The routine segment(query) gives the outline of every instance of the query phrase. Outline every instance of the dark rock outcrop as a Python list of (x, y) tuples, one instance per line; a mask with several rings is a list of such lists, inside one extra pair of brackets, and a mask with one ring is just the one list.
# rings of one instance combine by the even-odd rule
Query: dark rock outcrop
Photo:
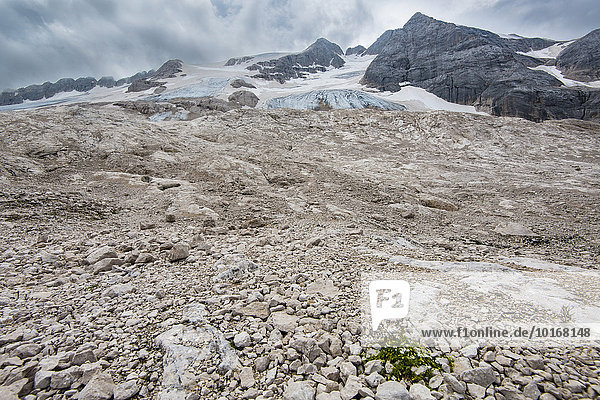
[(30, 85), (24, 88), (18, 89), (18, 92), (24, 100), (29, 100), (33, 101), (38, 100), (44, 98), (44, 91), (48, 86), (41, 85)]
[(177, 59), (173, 59), (166, 62), (155, 72), (148, 77), (141, 78), (133, 81), (128, 88), (127, 92), (138, 92), (163, 85), (166, 82), (159, 82), (159, 80), (173, 78), (177, 76), (177, 74), (182, 72), (183, 66), (183, 62)]
[(148, 71), (142, 71), (135, 74), (129, 77), (119, 79), (116, 83), (116, 86), (121, 86), (126, 84), (130, 84), (135, 81), (140, 79), (144, 79), (149, 77), (153, 75), (156, 71), (152, 70)]
[(155, 80), (172, 78), (176, 77), (177, 74), (182, 72), (183, 66), (183, 62), (178, 59), (173, 59), (166, 62), (152, 75), (150, 79)]
[(247, 82), (242, 79), (235, 79), (230, 82), (230, 86), (234, 88), (246, 87), (249, 88), (257, 88), (254, 85)]
[(92, 89), (96, 86), (97, 82), (96, 78), (90, 77), (86, 77), (84, 78), (79, 78), (75, 80), (74, 84), (74, 88), (76, 91), (83, 92), (88, 91)]
[(166, 82), (160, 82), (154, 81), (147, 79), (140, 79), (130, 83), (132, 84), (128, 87), (127, 92), (139, 92), (163, 85)]
[(560, 53), (556, 60), (556, 65), (567, 78), (586, 82), (591, 81), (600, 80), (600, 29), (596, 29), (585, 36), (577, 40)]
[(101, 87), (111, 88), (115, 86), (117, 84), (112, 76), (106, 76), (101, 78), (97, 81), (97, 85)]
[(26, 100), (35, 100), (48, 99), (59, 93), (68, 92), (75, 90), (81, 92), (89, 91), (98, 86), (109, 88), (131, 83), (137, 80), (143, 79), (156, 73), (153, 69), (148, 72), (144, 71), (137, 73), (130, 77), (119, 79), (116, 83), (113, 77), (103, 77), (98, 80), (92, 77), (87, 77), (75, 79), (69, 78), (64, 78), (60, 79), (54, 83), (46, 82), (40, 85), (30, 85), (26, 87), (17, 89), (16, 91), (6, 91), (0, 94), (0, 106), (7, 105), (21, 104)]
[(244, 106), (254, 107), (258, 104), (259, 99), (255, 94), (249, 91), (245, 90), (241, 90), (233, 93), (228, 97), (228, 101), (234, 103)]
[(236, 65), (249, 61), (253, 58), (255, 57), (251, 56), (244, 56), (242, 57), (234, 58), (230, 58), (225, 64), (225, 66), (232, 66)]
[(496, 115), (517, 116), (537, 121), (558, 118), (590, 118), (598, 113), (593, 107), (599, 95), (597, 90), (586, 88), (573, 89), (564, 87), (561, 82), (545, 72), (530, 68), (541, 64), (539, 60), (517, 54), (517, 51), (539, 50), (557, 42), (536, 38), (507, 39), (488, 31), (442, 22), (417, 12), (401, 29), (386, 32), (367, 50), (367, 54), (378, 54), (365, 73), (361, 83), (384, 90), (399, 91), (404, 81), (420, 87), (448, 101), (461, 104), (474, 105), (480, 109)]
[(19, 104), (23, 103), (24, 100), (18, 91), (5, 91), (0, 94), (0, 105), (10, 105)]
[(360, 45), (358, 45), (354, 47), (350, 47), (346, 50), (345, 55), (363, 55), (367, 50), (364, 46)]
[(321, 38), (300, 53), (287, 55), (276, 59), (256, 63), (248, 67), (249, 70), (255, 70), (259, 73), (253, 76), (268, 80), (274, 80), (283, 83), (289, 79), (306, 77), (310, 73), (321, 72), (325, 71), (327, 67), (332, 66), (338, 69), (346, 63), (340, 56), (344, 54), (339, 46), (323, 38)]
[(62, 78), (57, 81), (50, 86), (46, 92), (45, 97), (49, 98), (53, 96), (58, 93), (65, 92), (69, 92), (75, 90), (75, 80), (71, 78)]

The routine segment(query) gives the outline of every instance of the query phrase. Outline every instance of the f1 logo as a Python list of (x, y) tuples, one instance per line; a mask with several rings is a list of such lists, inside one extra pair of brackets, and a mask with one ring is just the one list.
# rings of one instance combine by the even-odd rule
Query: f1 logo
[(410, 286), (408, 282), (403, 280), (376, 280), (369, 283), (369, 290), (372, 326), (373, 330), (377, 330), (381, 322), (386, 319), (401, 319), (406, 317), (408, 313), (408, 308), (410, 297)]

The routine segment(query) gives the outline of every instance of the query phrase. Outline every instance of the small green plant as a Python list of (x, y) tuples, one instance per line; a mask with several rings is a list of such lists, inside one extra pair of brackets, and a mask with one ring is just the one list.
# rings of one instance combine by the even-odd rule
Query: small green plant
[[(425, 349), (418, 347), (396, 347), (391, 346), (381, 348), (377, 354), (366, 358), (366, 361), (377, 360), (381, 360), (385, 365), (388, 361), (393, 367), (390, 373), (384, 369), (381, 374), (388, 379), (399, 380), (404, 380), (413, 383), (421, 381), (428, 383), (433, 376), (433, 370), (442, 371), (442, 367), (430, 353)], [(423, 366), (428, 367), (422, 372), (417, 374), (416, 371)]]

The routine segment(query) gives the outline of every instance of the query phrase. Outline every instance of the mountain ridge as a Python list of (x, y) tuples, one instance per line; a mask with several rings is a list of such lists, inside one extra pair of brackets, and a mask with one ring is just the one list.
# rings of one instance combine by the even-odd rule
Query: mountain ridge
[[(418, 12), (407, 21), (402, 28), (387, 30), (367, 48), (361, 46), (349, 47), (344, 54), (340, 46), (321, 37), (300, 52), (288, 54), (269, 54), (231, 58), (222, 65), (231, 80), (244, 77), (267, 82), (278, 82), (284, 90), (288, 82), (295, 79), (317, 80), (316, 85), (308, 85), (307, 92), (325, 89), (370, 91), (379, 90), (381, 101), (395, 93), (404, 92), (407, 85), (423, 89), (444, 101), (472, 107), (493, 115), (521, 117), (535, 121), (569, 118), (586, 119), (599, 119), (600, 112), (600, 77), (600, 28), (581, 38), (568, 42), (514, 35), (506, 36), (482, 29), (441, 21)], [(50, 98), (60, 92), (73, 90), (85, 93), (97, 86), (111, 88), (128, 84), (127, 93), (139, 93), (143, 101), (167, 89), (165, 82), (178, 77), (184, 68), (182, 60), (169, 60), (156, 71), (141, 72), (131, 77), (115, 81), (110, 77), (96, 78), (62, 79), (53, 84), (32, 85), (0, 94), (0, 105), (10, 105)], [(205, 90), (185, 90), (177, 83), (178, 95), (215, 96), (227, 83), (216, 77), (209, 84), (217, 87)], [(364, 72), (356, 69), (338, 76), (324, 72), (342, 69), (348, 60), (359, 59), (374, 57)], [(362, 73), (360, 81), (347, 80), (352, 87), (340, 87), (339, 82), (331, 88), (331, 79), (354, 76)], [(215, 71), (216, 76), (222, 77), (225, 71)], [(406, 99), (405, 94), (391, 98)], [(294, 99), (298, 92), (289, 93)]]

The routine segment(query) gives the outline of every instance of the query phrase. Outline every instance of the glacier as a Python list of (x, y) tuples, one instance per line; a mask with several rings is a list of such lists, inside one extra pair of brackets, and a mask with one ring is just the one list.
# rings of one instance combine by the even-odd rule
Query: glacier
[(303, 93), (273, 98), (267, 101), (265, 108), (272, 109), (284, 108), (297, 109), (316, 109), (325, 104), (335, 109), (356, 109), (372, 107), (384, 110), (406, 110), (406, 106), (380, 99), (376, 97), (361, 91), (346, 89), (331, 89), (329, 90), (316, 90)]

